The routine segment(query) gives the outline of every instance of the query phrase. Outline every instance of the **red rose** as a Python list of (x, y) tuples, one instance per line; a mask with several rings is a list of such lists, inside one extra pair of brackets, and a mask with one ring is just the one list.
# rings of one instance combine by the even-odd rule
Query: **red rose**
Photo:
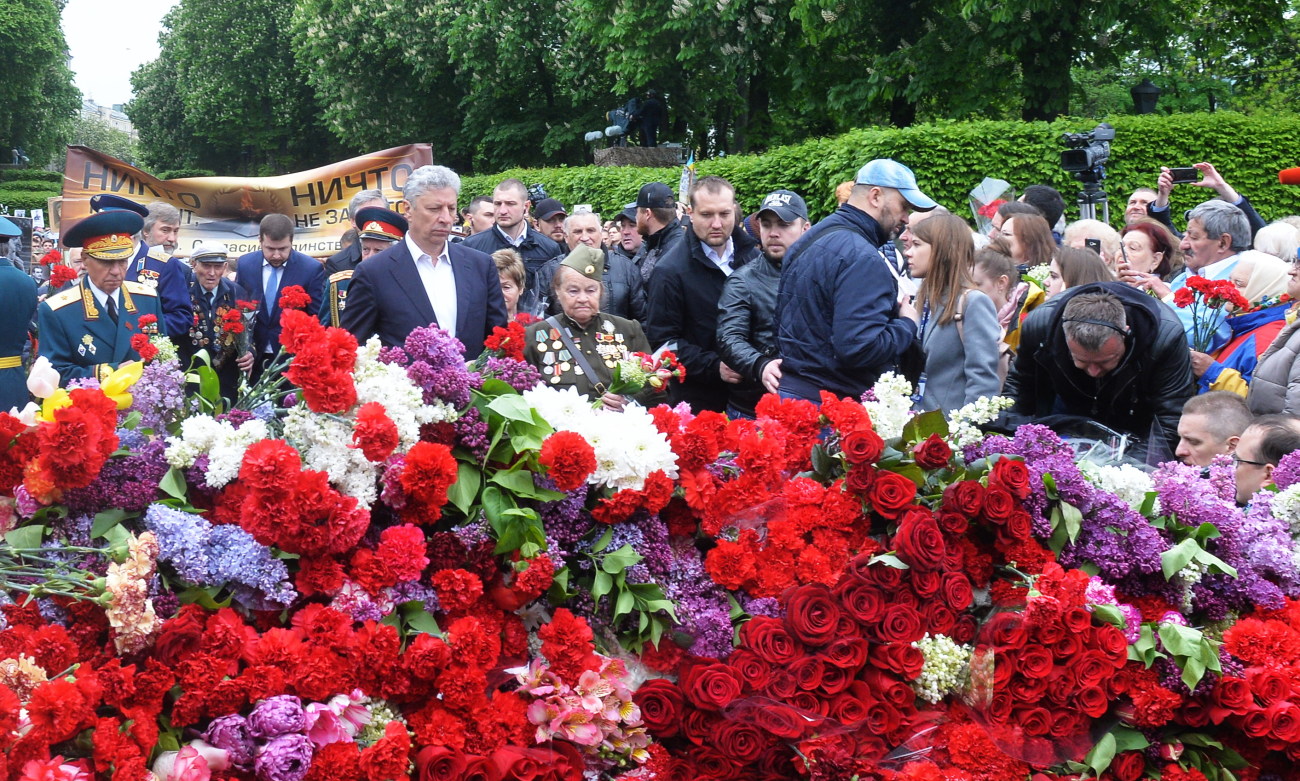
[(969, 522), (966, 516), (958, 512), (950, 510), (945, 507), (937, 512), (937, 518), (940, 528), (947, 534), (956, 536), (965, 534), (969, 527)]
[(943, 576), (940, 588), (940, 593), (945, 603), (955, 612), (962, 612), (973, 603), (973, 590), (968, 578), (961, 573), (949, 572)]
[(1271, 730), (1275, 738), (1286, 743), (1294, 743), (1300, 739), (1300, 708), (1289, 702), (1279, 702), (1270, 706), (1267, 710), (1271, 724)]
[(865, 495), (869, 492), (875, 479), (876, 471), (872, 466), (865, 465), (855, 465), (848, 470), (845, 481), (845, 488), (850, 492), (860, 496)]
[(1098, 686), (1106, 678), (1113, 674), (1114, 668), (1098, 651), (1088, 651), (1075, 658), (1070, 665), (1070, 669), (1080, 687)]
[(681, 717), (684, 706), (684, 695), (677, 685), (664, 679), (652, 679), (643, 683), (633, 696), (633, 700), (641, 710), (642, 718), (648, 731), (656, 738), (667, 738), (675, 736), (681, 728)]
[(849, 463), (857, 465), (877, 462), (884, 451), (884, 442), (871, 428), (862, 428), (846, 434), (841, 441), (841, 449)]
[(851, 616), (859, 622), (869, 625), (875, 623), (883, 613), (885, 604), (883, 594), (879, 589), (862, 580), (849, 576), (844, 576), (836, 587), (835, 592), (836, 597)]
[(1261, 708), (1253, 708), (1241, 719), (1241, 729), (1250, 738), (1258, 739), (1267, 736), (1271, 728), (1271, 720), (1265, 710)]
[(1052, 737), (1061, 738), (1082, 735), (1092, 727), (1092, 720), (1080, 712), (1064, 712), (1058, 711), (1053, 716), (1050, 731)]
[(1118, 781), (1135, 781), (1142, 776), (1146, 765), (1145, 759), (1142, 753), (1137, 751), (1126, 751), (1115, 756), (1110, 767), (1110, 771)]
[(1249, 686), (1245, 680), (1240, 678), (1224, 676), (1219, 681), (1215, 687), (1212, 694), (1213, 705), (1211, 709), (1211, 718), (1217, 725), (1231, 715), (1244, 715), (1253, 703), (1253, 696)]
[(791, 707), (777, 703), (773, 703), (746, 712), (753, 718), (755, 724), (776, 737), (789, 740), (797, 739), (803, 735), (806, 730), (814, 727), (819, 723), (819, 719), (810, 720), (807, 714), (801, 714)]
[(1044, 708), (1038, 707), (1031, 708), (1017, 708), (1013, 714), (1013, 720), (1020, 725), (1026, 735), (1038, 737), (1047, 735), (1052, 721), (1050, 713)]
[(1107, 711), (1109, 704), (1105, 691), (1101, 687), (1091, 686), (1080, 690), (1077, 694), (1075, 700), (1080, 712), (1091, 718), (1097, 718), (1101, 716)]
[(1006, 524), (1010, 519), (1017, 507), (1015, 499), (1009, 492), (1000, 487), (992, 487), (985, 493), (980, 515), (988, 522), (1000, 526)]
[(1110, 625), (1096, 627), (1092, 635), (1092, 644), (1097, 650), (1101, 651), (1106, 658), (1117, 665), (1123, 664), (1127, 657), (1127, 640), (1119, 629)]
[(943, 492), (943, 509), (959, 513), (969, 519), (978, 518), (983, 502), (985, 489), (979, 482), (972, 480), (964, 480), (950, 484)]
[(990, 486), (996, 485), (1006, 490), (1017, 498), (1023, 499), (1029, 496), (1030, 490), (1030, 473), (1024, 461), (1004, 456), (995, 463), (989, 477)]
[(902, 717), (899, 711), (888, 703), (882, 702), (875, 702), (868, 706), (866, 715), (865, 726), (872, 733), (878, 735), (886, 735), (892, 733), (901, 723)]
[(682, 676), (681, 685), (688, 701), (702, 710), (713, 711), (720, 710), (741, 694), (742, 681), (734, 669), (723, 663), (698, 664), (689, 668)]
[(1052, 671), (1054, 663), (1051, 653), (1044, 647), (1031, 644), (1018, 654), (1016, 668), (1019, 673), (1030, 679), (1039, 679), (1047, 677)]
[(900, 642), (909, 643), (920, 640), (924, 633), (920, 615), (916, 609), (908, 605), (896, 604), (886, 609), (885, 613), (876, 631), (881, 642)]
[(744, 648), (738, 648), (727, 658), (727, 663), (737, 670), (743, 680), (745, 680), (752, 689), (760, 690), (766, 687), (771, 674), (771, 666), (750, 649)]
[(978, 629), (978, 624), (973, 616), (968, 615), (959, 616), (951, 634), (952, 639), (956, 642), (962, 644), (970, 643), (974, 639)]
[(892, 672), (907, 680), (915, 679), (920, 673), (924, 664), (924, 657), (920, 650), (908, 642), (898, 642), (878, 645), (871, 649), (869, 660), (873, 666)]
[(459, 781), (463, 776), (471, 758), (480, 759), (445, 746), (426, 746), (420, 750), (416, 756), (416, 774), (419, 781)]
[(711, 742), (722, 754), (741, 764), (748, 764), (755, 761), (772, 742), (771, 738), (755, 725), (725, 720), (716, 725)]
[(1070, 633), (1081, 634), (1092, 627), (1092, 613), (1083, 607), (1074, 607), (1065, 611), (1063, 615), (1063, 620), (1066, 628)]
[(1027, 638), (1027, 632), (1021, 614), (1013, 612), (1000, 612), (990, 618), (985, 626), (985, 635), (992, 644), (998, 646), (999, 650), (1011, 648), (1018, 648), (1022, 646)]
[(1079, 653), (1082, 649), (1083, 644), (1080, 639), (1079, 635), (1066, 633), (1052, 645), (1053, 653), (1059, 658), (1068, 659)]
[(740, 767), (711, 746), (701, 745), (689, 751), (687, 757), (696, 770), (696, 778), (705, 781), (723, 781), (736, 778)]
[(809, 645), (816, 646), (826, 645), (835, 637), (837, 624), (841, 615), (840, 608), (827, 587), (821, 584), (809, 584), (794, 588), (786, 597), (786, 622), (792, 633), (800, 640)]
[(765, 689), (768, 694), (779, 700), (788, 700), (794, 696), (798, 689), (796, 679), (788, 668), (782, 667), (773, 670)]
[(821, 670), (821, 680), (819, 691), (822, 696), (833, 696), (845, 690), (853, 680), (852, 672), (823, 663)]
[(917, 485), (909, 479), (893, 472), (881, 471), (877, 475), (870, 492), (869, 498), (876, 511), (882, 516), (889, 519), (897, 518), (902, 509), (910, 505), (916, 498)]
[(913, 569), (911, 582), (913, 589), (919, 598), (925, 599), (934, 596), (938, 591), (942, 583), (942, 577), (940, 573), (932, 570), (922, 571)]
[(868, 691), (864, 697), (862, 690), (867, 687), (860, 681), (855, 681), (847, 691), (843, 692), (830, 702), (828, 716), (843, 724), (857, 724), (866, 718), (868, 705), (878, 701)]
[(932, 602), (927, 605), (924, 615), (927, 632), (933, 635), (938, 634), (949, 635), (956, 622), (956, 614), (944, 604), (937, 602)]
[(1286, 699), (1290, 696), (1290, 687), (1285, 678), (1275, 671), (1259, 668), (1249, 668), (1246, 672), (1246, 679), (1254, 695), (1261, 700), (1263, 705), (1268, 706)]
[(748, 621), (741, 627), (740, 638), (743, 646), (752, 650), (762, 659), (772, 665), (785, 665), (802, 655), (803, 651), (799, 643), (791, 636), (782, 620), (765, 616), (759, 616)]
[(723, 719), (718, 713), (702, 710), (688, 710), (685, 714), (682, 721), (682, 735), (691, 742), (697, 745), (704, 745), (710, 738), (715, 725)]
[(798, 660), (790, 666), (790, 672), (794, 677), (799, 688), (805, 691), (812, 691), (818, 689), (821, 685), (823, 677), (824, 663), (819, 657), (813, 656)]
[[(893, 539), (893, 546), (899, 557), (916, 570), (924, 571), (942, 568), (946, 554), (946, 545), (942, 534), (932, 514), (927, 510), (917, 508), (902, 514), (897, 531)], [(915, 490), (916, 486), (907, 481)]]
[(869, 648), (867, 641), (859, 637), (841, 637), (830, 644), (823, 652), (823, 656), (830, 665), (850, 671), (856, 671), (866, 662)]
[(931, 434), (927, 439), (914, 447), (913, 451), (915, 463), (923, 469), (939, 469), (945, 467), (952, 455), (952, 450), (944, 440), (936, 434)]

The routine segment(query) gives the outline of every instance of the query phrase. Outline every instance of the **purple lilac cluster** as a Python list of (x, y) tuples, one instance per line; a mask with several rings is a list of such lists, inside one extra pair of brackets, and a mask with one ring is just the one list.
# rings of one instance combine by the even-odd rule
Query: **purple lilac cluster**
[(242, 595), (255, 598), (259, 608), (268, 600), (276, 607), (288, 606), (298, 595), (290, 583), (286, 564), (272, 556), (268, 548), (257, 543), (250, 534), (238, 526), (228, 525), (215, 526), (200, 516), (175, 510), (159, 504), (150, 505), (144, 517), (144, 525), (158, 537), (160, 551), (159, 558), (173, 567), (181, 579), (195, 586), (242, 586), (254, 593), (235, 590), (236, 599)]
[(130, 410), (141, 414), (140, 426), (161, 434), (182, 418), (187, 404), (184, 391), (184, 376), (177, 360), (151, 362), (145, 365), (140, 379), (131, 387), (132, 401)]
[(724, 659), (732, 652), (733, 628), (730, 617), (730, 605), (724, 589), (716, 584), (707, 574), (699, 553), (691, 540), (679, 540), (671, 544), (672, 560), (670, 573), (660, 581), (664, 587), (665, 595), (676, 603), (676, 610), (680, 625), (679, 631), (693, 639), (689, 652), (701, 656)]
[(259, 779), (266, 781), (300, 781), (309, 771), (314, 748), (307, 734), (309, 719), (300, 699), (291, 695), (281, 695), (260, 701), (246, 719), (238, 714), (226, 715), (213, 720), (203, 736), (208, 743), (227, 752), (231, 762), (236, 768), (246, 771), (253, 770)]
[[(159, 483), (170, 467), (165, 460), (166, 442), (162, 438), (131, 445), (131, 454), (125, 457), (110, 459), (93, 482), (84, 488), (70, 490), (65, 493), (64, 503), (72, 514), (92, 514), (107, 508), (118, 508), (131, 513), (143, 511), (158, 498)], [(131, 440), (139, 436), (131, 435)]]
[(482, 381), (488, 379), (498, 379), (504, 381), (514, 389), (521, 392), (535, 387), (541, 380), (541, 376), (537, 369), (527, 362), (500, 357), (488, 357), (484, 363), (481, 371), (476, 377), (475, 387), (481, 387)]
[(464, 348), (461, 342), (435, 326), (416, 328), (409, 334), (402, 348), (386, 348), (380, 351), (380, 361), (406, 366), (407, 375), (423, 392), (425, 404), (441, 401), (461, 409), (470, 403), (471, 377), (464, 360)]
[(1296, 451), (1283, 456), (1279, 461), (1272, 473), (1272, 479), (1280, 491), (1300, 482), (1300, 451)]
[(1163, 465), (1152, 474), (1162, 512), (1187, 529), (1196, 529), (1205, 524), (1212, 524), (1221, 535), (1205, 542), (1206, 550), (1237, 570), (1236, 577), (1219, 574), (1207, 574), (1192, 588), (1193, 608), (1210, 620), (1226, 617), (1229, 612), (1246, 610), (1252, 607), (1281, 608), (1284, 602), (1284, 587), (1294, 593), (1300, 579), (1295, 570), (1293, 545), (1287, 524), (1270, 516), (1267, 507), (1256, 510), (1248, 517), (1230, 500), (1226, 500), (1214, 490), (1208, 490), (1196, 467), (1170, 462)]
[(476, 407), (469, 407), (454, 423), (457, 444), (467, 449), (475, 459), (481, 461), (487, 457), (491, 442), (489, 436), (489, 426)]
[[(539, 503), (538, 510), (547, 538), (548, 549), (557, 567), (567, 563), (572, 567), (578, 563), (571, 560), (581, 541), (587, 537), (597, 525), (584, 507), (589, 487), (585, 484), (567, 493), (563, 499)], [(543, 474), (535, 473), (533, 477), (536, 487), (546, 490), (556, 491), (555, 484)]]
[(1053, 477), (1060, 498), (1078, 508), (1083, 517), (1082, 528), (1075, 542), (1065, 546), (1058, 559), (1063, 567), (1095, 566), (1107, 582), (1116, 585), (1127, 595), (1168, 594), (1171, 588), (1162, 577), (1160, 555), (1170, 547), (1165, 535), (1119, 497), (1094, 487), (1077, 468), (1071, 449), (1050, 429), (1036, 424), (1018, 427), (1014, 437), (994, 436), (987, 438), (976, 455), (985, 457), (998, 453), (1023, 456), (1030, 473), (1032, 492), (1024, 505), (1030, 514), (1035, 535), (1044, 541), (1052, 534), (1047, 510), (1049, 503), (1042, 475), (1049, 474)]

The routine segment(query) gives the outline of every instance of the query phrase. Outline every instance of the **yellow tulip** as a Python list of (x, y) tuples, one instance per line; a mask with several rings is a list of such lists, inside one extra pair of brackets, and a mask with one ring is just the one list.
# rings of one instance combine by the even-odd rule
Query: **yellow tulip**
[(100, 384), (101, 391), (116, 402), (118, 410), (125, 410), (132, 404), (133, 398), (129, 390), (142, 376), (144, 364), (142, 361), (134, 361), (122, 365), (106, 377)]
[(72, 403), (69, 393), (66, 389), (58, 388), (50, 395), (43, 400), (40, 415), (40, 420), (48, 422), (53, 421), (55, 411), (71, 405)]

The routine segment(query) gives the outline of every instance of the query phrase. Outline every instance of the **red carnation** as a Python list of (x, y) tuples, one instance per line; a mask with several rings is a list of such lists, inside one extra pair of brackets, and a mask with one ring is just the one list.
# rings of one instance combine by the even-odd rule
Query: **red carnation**
[(401, 470), (399, 483), (406, 496), (406, 504), (403, 510), (403, 517), (418, 524), (430, 524), (441, 518), (441, 508), (447, 503), (447, 490), (458, 478), (458, 466), (448, 447), (440, 443), (417, 442), (407, 454)]
[(59, 265), (55, 265), (52, 270), (49, 284), (51, 289), (60, 287), (77, 279), (79, 274), (69, 266)]
[(301, 285), (292, 285), (281, 289), (279, 300), (279, 306), (281, 310), (298, 310), (305, 309), (311, 302), (311, 297)]
[(383, 405), (377, 402), (368, 402), (358, 407), (353, 435), (353, 446), (361, 449), (368, 461), (381, 462), (388, 458), (399, 444), (399, 436), (397, 428), (393, 421), (389, 418)]
[(437, 592), (440, 605), (447, 611), (463, 610), (473, 605), (483, 594), (483, 582), (478, 576), (463, 569), (444, 569), (434, 574), (431, 579), (432, 584)]
[(422, 530), (412, 525), (407, 524), (386, 529), (382, 532), (377, 550), (378, 556), (399, 581), (415, 580), (429, 563), (427, 556), (426, 538)]
[(524, 360), (525, 331), (523, 325), (516, 321), (512, 321), (505, 327), (496, 326), (485, 341), (485, 350), (497, 353), (506, 358), (520, 361)]
[(560, 491), (570, 491), (582, 486), (598, 466), (592, 446), (579, 434), (569, 431), (557, 431), (548, 437), (543, 444), (538, 458), (539, 464), (547, 468), (547, 475)]
[(130, 341), (131, 349), (139, 355), (142, 361), (147, 363), (156, 358), (159, 352), (158, 348), (152, 344), (148, 335), (143, 333), (137, 333), (132, 335)]
[(550, 622), (538, 629), (538, 635), (543, 641), (541, 653), (550, 663), (551, 670), (566, 681), (577, 681), (584, 671), (599, 669), (600, 661), (593, 651), (594, 634), (585, 620), (575, 615), (566, 608), (559, 608), (554, 613)]

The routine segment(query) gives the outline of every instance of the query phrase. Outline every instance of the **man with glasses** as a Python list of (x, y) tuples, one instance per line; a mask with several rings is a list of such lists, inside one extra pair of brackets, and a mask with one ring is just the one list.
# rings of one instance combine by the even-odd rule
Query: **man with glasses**
[(900, 297), (898, 280), (879, 250), (914, 211), (930, 211), (938, 205), (920, 190), (912, 170), (892, 159), (875, 159), (859, 169), (848, 201), (802, 236), (785, 254), (776, 305), (777, 351), (783, 361), (779, 392), (785, 397), (818, 401), (821, 389), (856, 398), (873, 386), (881, 374), (894, 368), (906, 349), (917, 339), (920, 316), (906, 296)]
[(1283, 456), (1300, 449), (1300, 416), (1288, 414), (1274, 414), (1258, 417), (1243, 433), (1233, 454), (1236, 500), (1239, 505), (1247, 505), (1258, 491), (1273, 484), (1273, 471)]

